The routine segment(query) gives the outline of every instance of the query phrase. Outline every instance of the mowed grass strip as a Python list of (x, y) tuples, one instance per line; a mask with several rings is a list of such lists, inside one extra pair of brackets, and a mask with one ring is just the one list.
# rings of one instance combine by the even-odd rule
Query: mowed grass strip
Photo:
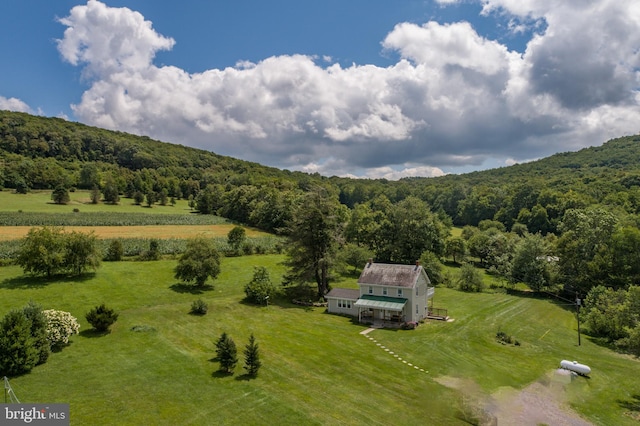
[[(253, 266), (266, 266), (274, 283), (279, 283), (284, 272), (281, 255), (223, 258), (222, 272), (212, 288), (196, 292), (175, 282), (173, 275), (174, 261), (105, 263), (94, 275), (76, 279), (45, 280), (24, 278), (19, 267), (0, 267), (0, 316), (33, 300), (46, 307), (69, 311), (81, 322), (81, 334), (73, 337), (70, 345), (25, 376), (11, 378), (11, 385), (22, 402), (70, 402), (72, 424), (337, 424), (417, 424), (452, 425), (469, 423), (463, 413), (469, 389), (454, 390), (437, 383), (443, 376), (468, 380), (485, 396), (507, 387), (518, 390), (534, 382), (547, 380), (563, 359), (576, 359), (592, 367), (591, 379), (578, 378), (565, 386), (569, 405), (595, 424), (638, 424), (627, 414), (640, 393), (638, 360), (616, 354), (585, 337), (578, 347), (574, 310), (546, 300), (498, 293), (469, 294), (437, 287), (435, 305), (446, 308), (455, 322), (429, 322), (412, 331), (376, 330), (368, 334), (408, 362), (404, 364), (359, 333), (366, 328), (345, 317), (326, 314), (323, 308), (303, 308), (282, 300), (260, 307), (243, 303), (243, 288), (253, 275)], [(234, 376), (218, 375), (218, 363), (213, 361), (215, 341), (225, 331), (234, 339), (240, 352), (253, 332), (260, 347), (263, 366), (257, 379), (243, 377), (242, 358)], [(104, 302), (121, 314), (110, 335), (97, 336), (90, 331), (83, 315), (94, 306)], [(189, 316), (190, 303), (199, 297), (210, 305), (205, 316)], [(522, 346), (500, 345), (494, 336), (501, 330), (519, 340)], [(429, 371), (421, 372), (407, 363)]]
[[(86, 233), (94, 232), (97, 238), (103, 239), (126, 238), (146, 238), (167, 239), (171, 238), (184, 239), (202, 236), (213, 238), (220, 237), (226, 237), (230, 230), (237, 226), (232, 224), (221, 224), (219, 225), (156, 225), (134, 226), (66, 226), (62, 228), (68, 232), (74, 231)], [(7, 241), (19, 239), (25, 237), (33, 226), (12, 226), (10, 227), (0, 227), (0, 241)], [(246, 237), (258, 237), (271, 235), (256, 229), (244, 227), (246, 232)]]

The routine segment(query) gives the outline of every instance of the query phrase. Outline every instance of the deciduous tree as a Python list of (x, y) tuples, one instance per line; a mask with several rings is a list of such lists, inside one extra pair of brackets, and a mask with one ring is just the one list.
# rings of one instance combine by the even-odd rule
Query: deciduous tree
[(65, 246), (63, 232), (61, 228), (57, 227), (43, 227), (41, 228), (31, 228), (26, 236), (22, 241), (17, 256), (16, 263), (21, 266), (24, 272), (36, 275), (45, 275), (49, 277), (64, 270), (65, 266)]
[(93, 232), (87, 234), (74, 231), (69, 233), (64, 234), (64, 243), (65, 247), (64, 264), (66, 269), (70, 271), (73, 275), (80, 275), (89, 269), (97, 269), (100, 264), (100, 252), (97, 246), (97, 238)]
[(175, 269), (175, 278), (188, 283), (193, 283), (197, 286), (202, 287), (210, 276), (213, 280), (220, 274), (220, 256), (211, 240), (202, 237), (198, 237), (188, 241), (185, 251), (181, 256)]

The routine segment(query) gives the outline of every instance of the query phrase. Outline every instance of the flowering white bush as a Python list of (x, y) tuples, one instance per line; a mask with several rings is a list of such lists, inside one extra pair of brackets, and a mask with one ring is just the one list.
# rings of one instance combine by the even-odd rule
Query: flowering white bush
[(69, 312), (61, 311), (51, 309), (49, 310), (44, 310), (43, 313), (47, 319), (47, 338), (51, 346), (54, 346), (60, 344), (67, 344), (71, 335), (78, 333), (80, 326), (76, 318), (72, 316)]

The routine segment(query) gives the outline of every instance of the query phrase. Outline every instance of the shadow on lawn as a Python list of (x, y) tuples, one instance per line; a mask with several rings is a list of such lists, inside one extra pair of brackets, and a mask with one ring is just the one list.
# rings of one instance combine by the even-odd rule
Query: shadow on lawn
[(625, 414), (637, 421), (640, 420), (640, 394), (635, 394), (631, 396), (631, 400), (617, 400), (618, 405), (622, 408), (629, 411)]
[(72, 277), (64, 275), (59, 275), (51, 277), (45, 277), (26, 275), (18, 277), (6, 279), (0, 282), (0, 288), (3, 288), (11, 290), (18, 289), (25, 289), (42, 288), (52, 284), (61, 283), (81, 283), (93, 279), (96, 273), (87, 273), (82, 275)]
[(183, 294), (187, 293), (196, 295), (198, 294), (202, 294), (207, 291), (210, 291), (214, 289), (214, 285), (208, 285), (198, 286), (181, 283), (177, 283), (170, 286), (169, 288), (175, 292)]
[(110, 330), (104, 331), (98, 331), (92, 328), (87, 330), (83, 330), (79, 332), (79, 335), (84, 338), (95, 338), (102, 337), (106, 335), (110, 334)]

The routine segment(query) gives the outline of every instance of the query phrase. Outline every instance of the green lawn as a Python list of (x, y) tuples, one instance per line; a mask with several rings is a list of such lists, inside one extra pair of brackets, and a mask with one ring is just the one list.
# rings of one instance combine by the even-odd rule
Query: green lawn
[[(70, 402), (72, 424), (194, 424), (403, 424), (466, 425), (461, 393), (437, 383), (443, 377), (465, 378), (476, 385), (479, 393), (488, 395), (506, 387), (521, 388), (549, 376), (562, 359), (576, 359), (592, 367), (591, 379), (578, 378), (566, 386), (570, 406), (595, 424), (638, 424), (623, 413), (632, 411), (640, 393), (638, 361), (603, 348), (584, 337), (578, 347), (574, 312), (550, 301), (497, 293), (468, 294), (445, 288), (436, 289), (436, 306), (448, 308), (454, 322), (430, 322), (412, 331), (376, 330), (370, 334), (378, 344), (358, 333), (365, 329), (345, 317), (329, 315), (321, 308), (303, 308), (281, 301), (262, 308), (243, 303), (243, 287), (251, 278), (254, 266), (267, 266), (275, 283), (280, 282), (282, 255), (225, 258), (214, 288), (195, 295), (175, 282), (172, 271), (176, 261), (104, 263), (94, 276), (77, 280), (46, 281), (23, 278), (19, 267), (0, 268), (0, 316), (33, 300), (48, 308), (68, 310), (81, 322), (81, 334), (73, 337), (71, 344), (26, 375), (10, 379), (15, 392), (22, 402)], [(257, 379), (247, 380), (240, 361), (234, 376), (220, 375), (214, 357), (214, 342), (224, 330), (235, 340), (240, 353), (252, 332), (256, 337), (264, 364)], [(110, 335), (95, 336), (83, 316), (92, 307), (104, 302), (121, 314)], [(191, 302), (199, 297), (209, 303), (209, 313), (203, 317), (188, 315)], [(522, 346), (500, 345), (494, 337), (501, 330), (518, 339)], [(400, 361), (380, 346), (388, 348), (408, 363)], [(149, 331), (131, 331), (137, 325)]]

